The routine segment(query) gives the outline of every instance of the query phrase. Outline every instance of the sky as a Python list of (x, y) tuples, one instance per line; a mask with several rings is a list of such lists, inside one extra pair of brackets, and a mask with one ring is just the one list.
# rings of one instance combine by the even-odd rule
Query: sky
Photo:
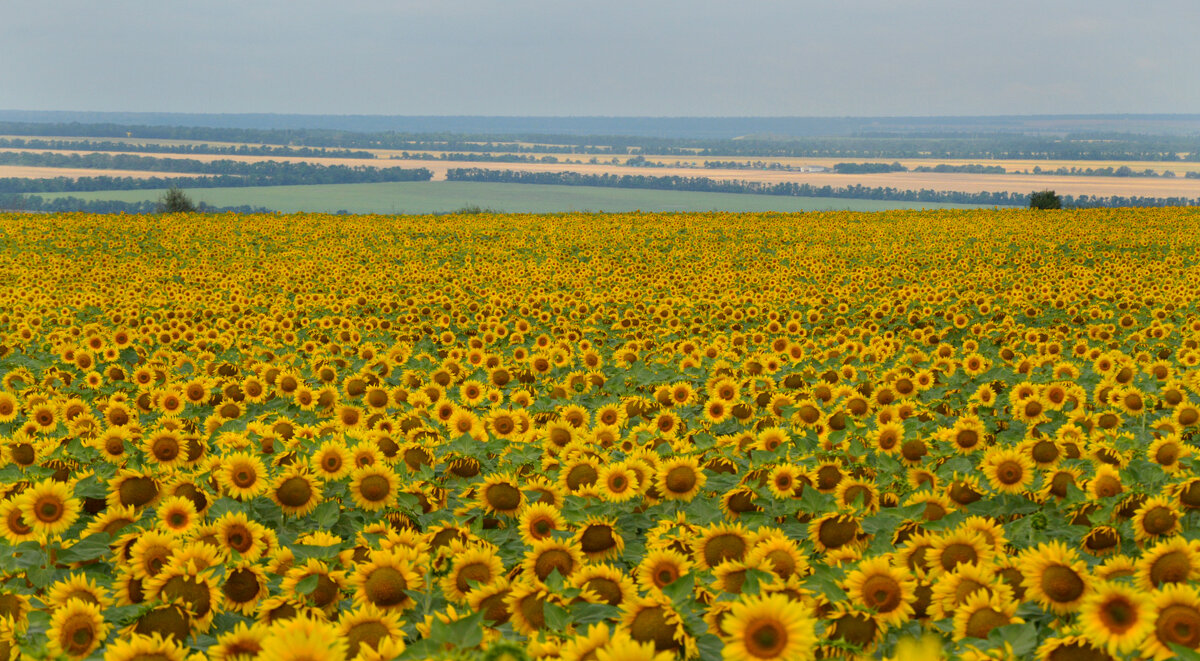
[(889, 116), (1199, 112), (1200, 3), (1193, 0), (1088, 0), (1084, 1), (1028, 0), (598, 0), (204, 0), (58, 0), (6, 3), (0, 23), (0, 109), (27, 110), (418, 115), (603, 116)]

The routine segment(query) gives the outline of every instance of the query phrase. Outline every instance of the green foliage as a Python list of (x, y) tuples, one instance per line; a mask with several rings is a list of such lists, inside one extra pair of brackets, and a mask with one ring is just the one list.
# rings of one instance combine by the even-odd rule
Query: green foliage
[(159, 211), (162, 213), (191, 213), (197, 210), (195, 205), (191, 199), (180, 189), (176, 187), (170, 187), (159, 200)]
[(1044, 190), (1031, 193), (1030, 198), (1030, 208), (1043, 210), (1058, 209), (1062, 209), (1062, 202), (1058, 195), (1052, 190)]

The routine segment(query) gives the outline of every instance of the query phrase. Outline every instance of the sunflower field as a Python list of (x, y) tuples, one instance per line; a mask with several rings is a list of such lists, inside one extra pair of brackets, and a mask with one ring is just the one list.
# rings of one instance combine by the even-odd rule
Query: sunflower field
[(0, 659), (105, 658), (109, 660), (588, 659), (1200, 659), (1200, 454), (1200, 214), (1183, 208), (1037, 212), (1023, 210), (785, 214), (468, 215), (415, 217), (304, 215), (0, 215)]

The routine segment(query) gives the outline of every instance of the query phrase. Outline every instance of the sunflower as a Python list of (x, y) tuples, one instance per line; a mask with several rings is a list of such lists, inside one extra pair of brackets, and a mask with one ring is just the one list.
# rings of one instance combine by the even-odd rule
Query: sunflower
[(771, 537), (757, 542), (746, 557), (745, 561), (747, 565), (758, 567), (773, 573), (785, 582), (793, 577), (799, 578), (808, 574), (810, 569), (807, 558), (801, 550), (796, 542), (780, 535)]
[(346, 658), (348, 646), (340, 631), (334, 624), (304, 617), (297, 617), (272, 623), (262, 642), (262, 648), (255, 661), (341, 661)]
[(879, 556), (860, 562), (845, 578), (845, 589), (852, 602), (863, 605), (872, 610), (881, 621), (891, 626), (900, 626), (913, 615), (912, 604), (916, 583), (910, 574), (902, 568), (892, 567), (887, 556)]
[(511, 617), (511, 622), (513, 629), (520, 633), (531, 637), (547, 627), (544, 608), (547, 603), (558, 605), (558, 598), (539, 584), (526, 581), (519, 581), (512, 585), (504, 599), (504, 606)]
[(33, 528), (26, 523), (19, 503), (15, 498), (0, 502), (0, 538), (13, 547), (24, 541), (36, 539), (37, 535)]
[(215, 471), (217, 480), (229, 495), (240, 500), (252, 499), (265, 492), (268, 487), (268, 472), (260, 459), (247, 451), (230, 453), (224, 457), (219, 468)]
[(344, 443), (332, 440), (324, 442), (312, 456), (309, 461), (314, 473), (327, 480), (336, 480), (348, 475), (354, 466), (352, 455)]
[(210, 647), (206, 652), (211, 661), (238, 661), (245, 658), (255, 658), (261, 652), (263, 639), (267, 636), (268, 624), (257, 622), (251, 623), (241, 622), (232, 628), (216, 637), (216, 644)]
[(971, 530), (961, 529), (940, 535), (934, 539), (927, 555), (928, 566), (936, 572), (951, 571), (960, 564), (984, 564), (989, 563), (995, 552), (993, 547), (981, 533)]
[(72, 496), (66, 484), (47, 479), (29, 487), (15, 499), (23, 520), (37, 536), (54, 537), (66, 532), (78, 518), (81, 506), (80, 501)]
[(1145, 651), (1160, 661), (1164, 661), (1177, 657), (1170, 645), (1177, 645), (1193, 650), (1200, 649), (1200, 591), (1193, 586), (1184, 584), (1168, 584), (1153, 596), (1154, 616), (1152, 634), (1147, 636), (1144, 646)]
[(1033, 461), (1025, 454), (1016, 449), (997, 446), (989, 449), (982, 458), (980, 465), (983, 472), (993, 490), (1001, 493), (1022, 494), (1032, 482), (1034, 476)]
[(545, 538), (532, 543), (522, 563), (522, 569), (526, 577), (539, 582), (545, 581), (552, 572), (557, 571), (563, 578), (567, 578), (582, 565), (584, 561), (582, 552), (574, 544), (550, 538)]
[(577, 525), (577, 531), (573, 539), (579, 546), (589, 561), (595, 561), (602, 560), (611, 556), (620, 556), (625, 546), (624, 540), (616, 529), (616, 519), (592, 516)]
[(992, 630), (1006, 625), (1023, 623), (1022, 619), (1015, 616), (1018, 605), (1016, 601), (999, 594), (991, 594), (985, 591), (977, 591), (966, 598), (953, 617), (954, 639), (977, 638), (986, 639)]
[(519, 517), (518, 526), (519, 533), (527, 545), (539, 540), (549, 538), (553, 532), (567, 529), (567, 523), (558, 508), (546, 503), (536, 502), (528, 505), (522, 510)]
[(969, 454), (979, 449), (985, 440), (985, 427), (979, 419), (973, 416), (966, 416), (958, 419), (955, 423), (944, 435), (953, 446), (956, 452), (963, 454)]
[(1124, 492), (1124, 487), (1121, 480), (1120, 472), (1115, 468), (1106, 464), (1100, 464), (1096, 469), (1094, 476), (1087, 484), (1086, 491), (1093, 500), (1115, 496)]
[(414, 601), (407, 592), (420, 592), (423, 588), (423, 579), (410, 553), (394, 549), (370, 552), (367, 561), (359, 563), (355, 568), (349, 584), (355, 589), (354, 602), (358, 604), (371, 604), (386, 610), (403, 610), (413, 605)]
[(691, 570), (692, 564), (687, 557), (673, 550), (667, 549), (649, 550), (635, 571), (637, 585), (645, 592), (658, 592)]
[(1095, 585), (1093, 591), (1080, 605), (1078, 618), (1083, 634), (1092, 644), (1105, 649), (1111, 654), (1125, 654), (1138, 648), (1142, 641), (1153, 629), (1153, 603), (1150, 597), (1132, 586), (1115, 582), (1102, 582)]
[(811, 521), (808, 525), (808, 536), (818, 551), (826, 551), (839, 549), (848, 545), (856, 544), (862, 531), (857, 518), (848, 514), (828, 513)]
[(86, 575), (78, 574), (72, 574), (69, 578), (58, 581), (51, 586), (49, 591), (45, 598), (47, 605), (52, 609), (60, 608), (73, 599), (96, 605), (102, 609), (112, 605), (112, 600), (108, 595), (107, 590), (101, 587)]
[(7, 423), (16, 419), (20, 409), (20, 403), (16, 396), (12, 393), (4, 390), (0, 390), (0, 423)]
[(1136, 582), (1144, 591), (1151, 591), (1172, 583), (1186, 583), (1200, 579), (1200, 541), (1183, 539), (1177, 536), (1160, 542), (1143, 553), (1137, 564)]
[(681, 618), (664, 595), (652, 593), (653, 594), (625, 603), (622, 608), (621, 622), (633, 640), (643, 643), (653, 643), (656, 650), (660, 652), (669, 651), (686, 658), (691, 656), (696, 642), (687, 634)]
[(292, 468), (274, 478), (269, 491), (271, 498), (282, 510), (286, 514), (294, 516), (304, 516), (313, 511), (321, 501), (321, 482), (316, 478), (297, 468)]
[[(327, 616), (335, 612), (345, 586), (345, 572), (338, 570), (331, 570), (328, 564), (315, 558), (309, 558), (304, 563), (290, 568), (284, 577), (279, 589), (287, 597), (298, 600), (324, 611)], [(311, 577), (316, 577), (316, 583), (306, 595), (299, 592), (300, 583)]]
[(129, 549), (129, 568), (133, 577), (140, 579), (146, 579), (154, 577), (166, 566), (171, 558), (180, 547), (182, 543), (175, 536), (156, 530), (150, 530), (138, 534), (135, 541)]
[(357, 507), (366, 511), (375, 512), (390, 506), (394, 504), (399, 490), (399, 480), (395, 473), (388, 467), (384, 465), (367, 465), (355, 469), (351, 475), (350, 494)]
[(600, 467), (597, 478), (601, 496), (608, 502), (625, 502), (638, 496), (640, 483), (636, 474), (624, 460), (616, 463), (606, 464)]
[(158, 633), (147, 635), (135, 633), (119, 637), (107, 647), (104, 657), (105, 661), (148, 661), (152, 659), (156, 661), (186, 661), (189, 652), (183, 643), (184, 639), (170, 636), (163, 636)]
[(879, 452), (890, 456), (895, 454), (903, 446), (905, 431), (901, 421), (891, 421), (880, 425), (869, 437), (870, 445)]
[(72, 599), (53, 611), (50, 620), (50, 628), (46, 633), (51, 651), (75, 658), (85, 657), (98, 648), (107, 636), (110, 627), (106, 624), (99, 605), (77, 599)]
[(1024, 552), (1021, 558), (1021, 565), (1024, 572), (1023, 584), (1027, 595), (1044, 607), (1059, 615), (1064, 615), (1075, 612), (1090, 592), (1091, 579), (1085, 562), (1061, 542), (1042, 543)]
[(721, 623), (721, 632), (726, 643), (724, 658), (739, 661), (754, 661), (760, 659), (784, 659), (801, 661), (815, 658), (817, 639), (815, 633), (815, 619), (799, 604), (780, 594), (769, 594), (742, 598), (735, 603)]
[(235, 551), (244, 559), (248, 561), (253, 561), (261, 557), (267, 550), (268, 531), (263, 525), (249, 518), (245, 512), (233, 511), (225, 514), (215, 521), (215, 535), (220, 551), (230, 558)]
[(835, 491), (835, 495), (839, 510), (844, 511), (857, 511), (871, 513), (878, 512), (880, 505), (880, 497), (874, 481), (852, 478), (848, 478), (841, 481)]
[(605, 603), (611, 606), (619, 606), (637, 596), (637, 588), (627, 573), (605, 563), (591, 563), (583, 566), (570, 577), (570, 584), (581, 591), (581, 598), (592, 603)]
[(1174, 535), (1182, 529), (1181, 522), (1182, 515), (1165, 496), (1157, 496), (1147, 499), (1137, 510), (1132, 520), (1135, 540), (1140, 543)]
[(700, 468), (698, 460), (691, 456), (676, 456), (663, 462), (657, 471), (655, 483), (661, 496), (668, 500), (675, 500), (688, 501), (692, 500), (706, 482), (707, 478)]
[(195, 572), (189, 567), (173, 562), (152, 578), (145, 582), (144, 587), (148, 598), (182, 608), (190, 631), (204, 632), (208, 630), (221, 602), (221, 595), (212, 571)]
[(470, 592), (476, 587), (471, 584), (487, 585), (504, 574), (504, 567), (496, 552), (483, 546), (474, 546), (454, 554), (451, 569), (441, 580), (441, 586), (444, 594), (450, 601), (465, 602)]
[(157, 517), (160, 528), (173, 535), (185, 535), (197, 525), (199, 516), (194, 503), (189, 499), (179, 496), (170, 496), (159, 502), (157, 509)]
[(1159, 465), (1166, 473), (1174, 475), (1181, 470), (1181, 460), (1192, 456), (1192, 449), (1182, 441), (1178, 435), (1171, 434), (1156, 439), (1147, 450), (1147, 456), (1149, 460)]
[(250, 617), (256, 611), (259, 603), (269, 595), (268, 577), (265, 571), (255, 563), (243, 561), (226, 568), (226, 572), (220, 587), (223, 598), (223, 610), (239, 612)]
[[(501, 577), (494, 581), (469, 592), (467, 598), (468, 606), (474, 611), (483, 613), (483, 619), (490, 626), (500, 626), (509, 621), (512, 615), (507, 604), (507, 599), (511, 592), (511, 587), (507, 578)], [(580, 597), (586, 599), (586, 594)]]
[(992, 567), (969, 564), (959, 564), (954, 570), (940, 574), (931, 588), (929, 611), (939, 618), (951, 618), (972, 594), (980, 592), (1001, 597), (1005, 599), (1013, 599), (1016, 593), (1001, 577), (997, 575)]
[(365, 648), (379, 652), (382, 642), (400, 643), (400, 650), (393, 649), (394, 653), (402, 652), (404, 633), (402, 626), (403, 622), (398, 614), (382, 610), (370, 604), (364, 604), (356, 609), (343, 613), (338, 620), (337, 625), (340, 636), (345, 640), (347, 647), (346, 659), (354, 659)]
[(520, 511), (524, 502), (524, 496), (520, 489), (520, 481), (510, 473), (496, 473), (488, 476), (479, 488), (478, 493), (479, 502), (485, 511), (494, 514), (512, 515)]

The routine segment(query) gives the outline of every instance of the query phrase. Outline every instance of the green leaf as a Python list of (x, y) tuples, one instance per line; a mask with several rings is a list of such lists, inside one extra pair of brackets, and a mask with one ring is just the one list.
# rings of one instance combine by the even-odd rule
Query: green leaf
[(546, 624), (552, 631), (565, 631), (567, 627), (572, 623), (568, 611), (554, 603), (547, 602), (543, 604), (543, 613)]
[(475, 648), (483, 641), (483, 611), (478, 611), (466, 617), (450, 623), (449, 627), (457, 645), (463, 648)]
[(693, 573), (688, 573), (677, 578), (673, 581), (662, 588), (663, 593), (676, 605), (687, 603), (691, 598), (694, 592), (695, 586), (695, 577)]
[(310, 574), (298, 582), (296, 588), (296, 593), (307, 595), (312, 593), (317, 588), (320, 576), (316, 574)]
[(1011, 644), (1013, 651), (1013, 655), (1019, 658), (1031, 657), (1038, 645), (1037, 625), (1028, 622), (1020, 624), (1011, 624), (993, 629), (988, 636), (989, 640)]
[(597, 603), (581, 602), (571, 608), (571, 619), (577, 625), (584, 625), (608, 620), (612, 620), (620, 616), (620, 609), (605, 603)]
[(111, 535), (104, 532), (98, 532), (85, 537), (58, 554), (58, 561), (67, 563), (82, 562), (102, 557), (110, 552)]
[(322, 503), (317, 506), (313, 512), (313, 516), (317, 524), (323, 529), (329, 530), (338, 520), (340, 513), (340, 504), (336, 501), (329, 500)]

